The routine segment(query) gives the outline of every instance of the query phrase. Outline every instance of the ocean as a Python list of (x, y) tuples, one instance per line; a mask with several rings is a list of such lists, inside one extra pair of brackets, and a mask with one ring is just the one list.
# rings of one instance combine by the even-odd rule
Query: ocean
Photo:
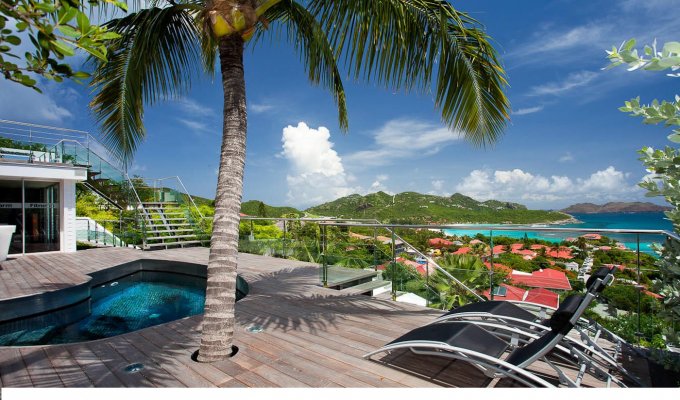
[[(571, 214), (582, 223), (557, 225), (533, 225), (542, 227), (546, 226), (564, 228), (595, 229), (631, 229), (662, 230), (673, 231), (673, 225), (665, 216), (663, 212), (645, 212), (643, 213), (612, 213), (590, 214)], [(577, 232), (565, 233), (509, 231), (494, 230), (494, 236), (505, 236), (520, 239), (525, 236), (555, 242), (559, 242), (569, 237), (575, 237), (581, 235)], [(655, 243), (663, 243), (664, 237), (660, 235), (640, 235), (640, 250), (647, 253), (653, 253), (651, 245)], [(489, 236), (489, 230), (483, 227), (490, 225), (479, 224), (479, 230), (445, 229), (444, 234), (460, 236), (464, 235), (473, 236), (478, 233)], [(625, 244), (629, 248), (635, 250), (637, 246), (636, 235), (612, 234), (605, 235)], [(531, 230), (531, 225), (526, 227)]]

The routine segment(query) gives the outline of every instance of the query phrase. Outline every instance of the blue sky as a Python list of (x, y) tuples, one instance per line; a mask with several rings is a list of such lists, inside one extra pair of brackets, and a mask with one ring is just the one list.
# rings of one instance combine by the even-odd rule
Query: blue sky
[[(644, 200), (644, 191), (636, 186), (646, 173), (635, 152), (643, 146), (660, 147), (666, 145), (667, 128), (641, 125), (641, 121), (617, 111), (624, 101), (639, 95), (644, 103), (654, 98), (671, 99), (678, 91), (678, 81), (657, 72), (628, 72), (623, 68), (601, 71), (607, 64), (604, 50), (634, 36), (641, 44), (680, 40), (680, 10), (674, 0), (571, 1), (513, 0), (453, 1), (454, 6), (475, 16), (492, 36), (508, 74), (512, 119), (499, 143), (487, 149), (474, 148), (444, 126), (429, 95), (399, 93), (362, 82), (345, 81), (350, 121), (349, 134), (341, 134), (332, 98), (325, 90), (309, 85), (302, 65), (289, 43), (265, 41), (247, 50), (245, 60), (249, 118), (247, 157), (243, 199), (304, 208), (353, 193), (415, 191), (443, 195), (460, 192), (481, 200), (492, 198), (523, 203), (532, 208), (557, 209), (576, 202), (595, 202)], [(218, 76), (214, 81), (199, 75), (186, 97), (147, 108), (145, 121), (149, 136), (136, 155), (131, 173), (149, 177), (179, 175), (192, 193), (212, 198), (215, 192), (221, 129), (222, 94)], [(0, 118), (60, 126), (98, 132), (87, 106), (90, 96), (87, 86), (46, 84), (44, 96), (0, 80)]]

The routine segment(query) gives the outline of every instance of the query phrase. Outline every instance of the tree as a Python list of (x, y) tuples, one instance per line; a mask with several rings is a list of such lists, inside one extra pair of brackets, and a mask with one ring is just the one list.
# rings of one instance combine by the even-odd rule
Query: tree
[(143, 124), (144, 105), (186, 93), (198, 61), (211, 73), (218, 57), (224, 95), (222, 143), (208, 271), (205, 312), (198, 361), (212, 361), (228, 357), (232, 351), (239, 212), (242, 192), (247, 123), (243, 55), (245, 43), (252, 36), (254, 46), (271, 31), (276, 39), (287, 40), (301, 56), (311, 83), (324, 85), (336, 99), (341, 130), (349, 129), (345, 97), (338, 60), (343, 60), (350, 75), (393, 89), (431, 93), (446, 125), (462, 134), (475, 145), (483, 146), (497, 141), (507, 122), (509, 103), (503, 92), (506, 83), (504, 72), (486, 35), (472, 17), (457, 11), (445, 0), (311, 0), (303, 2), (288, 0), (152, 0), (149, 7), (110, 22), (105, 26), (122, 36), (112, 45), (110, 61), (96, 68), (93, 80), (95, 92), (92, 108), (102, 126), (104, 140), (128, 162), (145, 135)]
[[(38, 82), (34, 79), (36, 75), (59, 82), (65, 78), (80, 79), (89, 77), (89, 74), (82, 71), (74, 71), (70, 65), (61, 61), (67, 57), (75, 55), (75, 48), (81, 49), (103, 62), (106, 61), (107, 52), (106, 43), (119, 37), (116, 33), (90, 23), (85, 3), (79, 0), (3, 0), (0, 4), (0, 73), (8, 80), (24, 85), (40, 92)], [(127, 4), (113, 0), (88, 0), (89, 9), (106, 3), (113, 4), (123, 10), (127, 10)], [(17, 54), (22, 48), (22, 36), (27, 36), (34, 48), (34, 52), (26, 52), (22, 55)]]
[(260, 217), (267, 217), (266, 209), (264, 203), (260, 201), (258, 205), (258, 213)]
[[(489, 271), (480, 259), (476, 257), (467, 255), (447, 255), (438, 260), (438, 264), (445, 270), (462, 283), (469, 288), (475, 291), (480, 291), (490, 287), (489, 276)], [(440, 294), (440, 307), (443, 309), (449, 309), (455, 306), (460, 306), (474, 300), (474, 296), (461, 286), (442, 273), (438, 271), (431, 275), (428, 285), (436, 292)], [(496, 286), (504, 281), (505, 275), (500, 271), (496, 271), (493, 275), (493, 285)]]
[[(667, 145), (663, 150), (646, 147), (639, 151), (640, 159), (651, 174), (640, 186), (648, 190), (647, 196), (661, 196), (674, 208), (664, 214), (672, 221), (676, 233), (680, 233), (680, 188), (677, 184), (680, 180), (680, 150)], [(636, 40), (630, 39), (618, 48), (614, 47), (607, 54), (611, 63), (608, 68), (626, 64), (630, 70), (638, 70), (661, 71), (669, 69), (676, 71), (680, 70), (680, 42), (669, 42), (664, 44), (661, 51), (657, 51), (656, 40), (652, 46), (645, 46), (643, 52), (639, 53), (635, 48)], [(664, 296), (664, 308), (663, 315), (672, 322), (666, 333), (669, 340), (675, 343), (680, 343), (680, 333), (675, 328), (675, 323), (680, 317), (680, 266), (678, 262), (680, 258), (680, 243), (668, 238), (661, 251), (661, 256), (657, 264), (660, 270), (661, 279), (655, 289)], [(651, 104), (641, 105), (639, 97), (626, 102), (619, 110), (637, 117), (642, 117), (645, 124), (663, 124), (668, 127), (680, 127), (680, 96), (676, 95), (674, 102), (653, 100)], [(667, 138), (673, 143), (680, 143), (680, 128), (675, 128)], [(668, 73), (669, 77), (680, 78), (680, 73)]]

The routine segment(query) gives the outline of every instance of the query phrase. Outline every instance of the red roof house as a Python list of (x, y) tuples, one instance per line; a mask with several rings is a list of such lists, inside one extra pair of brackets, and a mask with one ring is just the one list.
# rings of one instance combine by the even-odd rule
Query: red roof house
[(560, 247), (559, 250), (550, 250), (546, 252), (546, 256), (547, 255), (554, 258), (573, 259), (572, 253), (572, 250), (568, 248)]
[[(498, 263), (494, 262), (493, 266), (495, 271), (496, 270), (502, 270), (508, 273), (508, 275), (512, 274), (513, 270), (511, 267)], [(491, 268), (491, 265), (488, 261), (484, 263), (488, 270)]]
[(593, 240), (599, 240), (603, 237), (601, 235), (593, 233), (588, 233), (590, 234), (585, 234), (580, 237), (582, 237), (586, 239)]
[(538, 288), (529, 290), (524, 301), (534, 303), (540, 304), (555, 308), (559, 308), (559, 295), (556, 293), (542, 288)]
[[(416, 270), (421, 276), (427, 276), (428, 271), (427, 264), (421, 264), (414, 261), (410, 260), (400, 257), (396, 258), (396, 263), (400, 263), (405, 265)], [(377, 267), (378, 270), (385, 270), (390, 263), (389, 261)], [(435, 271), (434, 267), (430, 267), (430, 272)]]
[(496, 245), (495, 247), (494, 245), (493, 252), (495, 254), (502, 254), (506, 252), (505, 247), (504, 245)]
[(429, 246), (437, 248), (448, 247), (453, 245), (453, 242), (440, 238), (432, 238), (428, 240), (428, 242)]
[[(542, 288), (527, 290), (505, 284), (501, 284), (500, 287), (506, 290), (497, 290), (493, 300), (506, 301), (523, 301), (535, 303), (557, 308), (559, 304), (559, 296), (558, 294)], [(488, 298), (490, 298), (490, 292), (488, 289), (482, 293)]]
[(568, 290), (572, 289), (566, 274), (563, 272), (552, 269), (543, 269), (541, 270), (530, 273), (515, 271), (509, 276), (512, 282), (516, 284), (521, 284), (530, 287), (543, 288), (547, 289)]
[(451, 254), (463, 255), (461, 254), (468, 254), (471, 250), (471, 248), (469, 247), (462, 247), (460, 248)]

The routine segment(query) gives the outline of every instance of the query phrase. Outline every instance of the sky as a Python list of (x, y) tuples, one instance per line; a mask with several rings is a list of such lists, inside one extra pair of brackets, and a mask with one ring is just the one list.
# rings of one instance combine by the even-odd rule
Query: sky
[[(630, 38), (637, 38), (640, 49), (645, 43), (680, 41), (680, 8), (675, 0), (570, 1), (521, 0), (451, 1), (456, 9), (467, 12), (481, 22), (492, 39), (508, 77), (507, 93), (512, 106), (511, 120), (497, 144), (486, 148), (475, 148), (445, 126), (430, 94), (395, 92), (370, 83), (345, 79), (350, 130), (345, 134), (339, 130), (337, 112), (330, 93), (310, 84), (298, 55), (290, 44), (274, 37), (247, 48), (245, 56), (246, 83), (248, 103), (248, 135), (243, 200), (260, 200), (273, 206), (289, 205), (302, 209), (354, 193), (413, 191), (446, 196), (459, 192), (479, 200), (494, 199), (521, 203), (536, 209), (559, 209), (578, 202), (637, 201), (664, 201), (646, 198), (637, 184), (647, 174), (636, 153), (644, 146), (659, 148), (667, 145), (668, 127), (642, 125), (641, 120), (617, 111), (624, 101), (639, 96), (644, 104), (656, 98), (670, 100), (677, 93), (680, 81), (659, 72), (629, 71), (622, 67), (602, 71), (608, 63), (605, 50)], [(187, 95), (146, 108), (144, 123), (149, 134), (137, 152), (129, 173), (150, 178), (179, 175), (191, 193), (212, 199), (215, 193), (221, 136), (222, 92), (218, 74), (213, 78), (198, 73)], [(99, 128), (87, 106), (92, 94), (86, 85), (43, 83), (44, 95), (0, 79), (0, 118), (90, 131), (95, 137)]]

